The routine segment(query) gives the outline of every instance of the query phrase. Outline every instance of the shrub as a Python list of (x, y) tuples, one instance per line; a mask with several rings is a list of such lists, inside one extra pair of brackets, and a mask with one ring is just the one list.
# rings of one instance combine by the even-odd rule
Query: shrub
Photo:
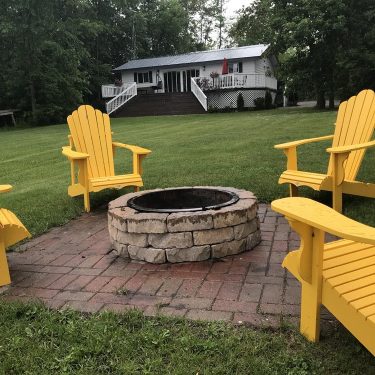
[(242, 93), (239, 93), (237, 99), (237, 108), (239, 111), (243, 111), (244, 109), (244, 99)]
[(298, 99), (298, 95), (297, 92), (289, 92), (287, 96), (287, 105), (290, 106), (297, 106)]
[(269, 90), (267, 90), (265, 94), (265, 98), (264, 103), (266, 109), (270, 109), (273, 108), (272, 97), (272, 96)]
[(208, 107), (208, 112), (211, 113), (223, 113), (234, 112), (235, 110), (235, 108), (230, 107), (232, 106), (227, 106), (223, 108), (218, 108), (211, 106)]
[(254, 100), (255, 109), (260, 110), (265, 108), (265, 98), (261, 97), (259, 97), (255, 99)]

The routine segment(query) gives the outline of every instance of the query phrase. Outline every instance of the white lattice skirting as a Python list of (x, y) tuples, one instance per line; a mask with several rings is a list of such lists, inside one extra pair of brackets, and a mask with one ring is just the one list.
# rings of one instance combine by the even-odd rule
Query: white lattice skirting
[[(233, 108), (237, 108), (237, 100), (239, 93), (242, 93), (244, 100), (244, 107), (255, 107), (254, 103), (254, 99), (261, 97), (265, 98), (266, 89), (253, 89), (229, 90), (224, 90), (209, 91), (205, 92), (208, 102), (208, 108), (216, 109)], [(270, 90), (272, 97), (273, 102), (277, 93)]]

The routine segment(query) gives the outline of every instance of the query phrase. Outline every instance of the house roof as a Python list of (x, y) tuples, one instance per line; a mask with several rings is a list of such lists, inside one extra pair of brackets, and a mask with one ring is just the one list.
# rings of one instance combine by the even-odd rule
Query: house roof
[(260, 57), (267, 49), (269, 45), (260, 44), (249, 46), (239, 47), (223, 49), (207, 51), (202, 51), (170, 56), (151, 58), (132, 60), (114, 69), (115, 70), (133, 70), (145, 68), (151, 68), (181, 65), (190, 65), (199, 64), (216, 61), (221, 61), (225, 58), (229, 60), (232, 59), (238, 59)]

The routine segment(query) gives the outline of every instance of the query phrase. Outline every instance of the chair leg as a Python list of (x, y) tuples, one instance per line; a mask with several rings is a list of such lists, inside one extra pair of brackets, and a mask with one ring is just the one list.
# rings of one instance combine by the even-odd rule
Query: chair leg
[(310, 341), (315, 342), (319, 342), (320, 326), (320, 303), (318, 295), (316, 285), (315, 287), (311, 284), (302, 281), (301, 309), (300, 332)]
[(289, 184), (290, 196), (291, 197), (297, 197), (299, 196), (298, 191), (298, 187), (292, 184)]
[(6, 285), (10, 284), (11, 282), (8, 264), (6, 254), (4, 243), (0, 242), (0, 287)]
[(335, 188), (332, 193), (332, 197), (333, 209), (338, 212), (341, 213), (342, 213), (342, 199), (343, 201), (342, 194), (342, 189), (338, 188)]
[(345, 160), (349, 157), (349, 152), (346, 153), (332, 154), (333, 158), (333, 164), (332, 179), (333, 177), (332, 186), (332, 201), (333, 209), (340, 213), (342, 212), (342, 201), (343, 187), (343, 183), (345, 179), (344, 164)]
[(84, 194), (84, 207), (86, 212), (90, 212), (90, 198), (89, 193), (87, 190)]

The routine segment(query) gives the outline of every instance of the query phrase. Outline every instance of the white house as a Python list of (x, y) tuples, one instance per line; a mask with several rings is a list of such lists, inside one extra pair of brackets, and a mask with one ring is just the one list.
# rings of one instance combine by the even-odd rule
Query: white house
[(102, 85), (102, 98), (112, 98), (107, 104), (107, 112), (112, 113), (124, 105), (135, 96), (144, 94), (157, 93), (181, 93), (192, 92), (206, 111), (211, 107), (219, 109), (227, 107), (236, 108), (238, 94), (242, 93), (246, 107), (254, 107), (254, 99), (258, 97), (264, 97), (265, 91), (269, 89), (274, 99), (277, 88), (277, 81), (273, 74), (276, 61), (274, 57), (266, 57), (267, 45), (254, 45), (248, 46), (216, 50), (196, 52), (172, 56), (132, 60), (114, 69), (121, 73), (122, 81), (120, 85)]

